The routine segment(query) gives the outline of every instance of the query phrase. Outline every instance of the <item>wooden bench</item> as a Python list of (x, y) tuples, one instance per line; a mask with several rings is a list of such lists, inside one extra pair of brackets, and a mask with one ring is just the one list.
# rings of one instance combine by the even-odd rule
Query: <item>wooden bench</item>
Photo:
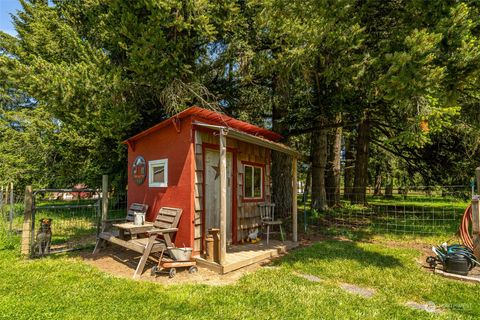
[[(114, 226), (120, 229), (128, 230), (132, 234), (138, 233), (134, 230), (142, 228), (142, 232), (147, 234), (147, 238), (132, 239), (126, 240), (114, 235), (113, 233), (104, 231), (100, 233), (97, 243), (93, 253), (96, 254), (100, 249), (102, 242), (106, 241), (136, 252), (143, 254), (135, 271), (133, 278), (139, 277), (142, 273), (147, 260), (151, 253), (155, 253), (175, 246), (172, 241), (172, 237), (178, 229), (177, 227), (182, 213), (182, 209), (178, 208), (161, 207), (154, 223), (145, 230), (145, 226), (137, 226), (130, 222), (126, 222), (122, 224), (115, 224)], [(163, 236), (163, 239), (159, 239), (158, 236)]]

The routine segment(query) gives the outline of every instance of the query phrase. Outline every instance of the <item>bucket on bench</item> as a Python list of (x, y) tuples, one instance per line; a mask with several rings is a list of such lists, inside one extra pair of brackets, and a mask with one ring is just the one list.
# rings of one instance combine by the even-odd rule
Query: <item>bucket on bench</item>
[(145, 212), (134, 212), (134, 225), (144, 225), (145, 221)]

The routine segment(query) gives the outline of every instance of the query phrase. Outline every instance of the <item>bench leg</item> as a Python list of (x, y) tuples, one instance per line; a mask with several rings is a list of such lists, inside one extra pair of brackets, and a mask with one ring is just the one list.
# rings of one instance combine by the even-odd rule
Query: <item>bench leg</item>
[(100, 250), (101, 247), (103, 243), (103, 239), (99, 238), (98, 238), (94, 249), (93, 254), (97, 254)]
[(267, 243), (266, 241), (268, 247), (269, 241), (269, 234), (270, 226), (271, 225), (267, 224)]
[(144, 252), (138, 264), (134, 274), (133, 277), (135, 279), (139, 277), (143, 272), (146, 263), (150, 254), (157, 235), (152, 235), (150, 237), (146, 247), (145, 246)]

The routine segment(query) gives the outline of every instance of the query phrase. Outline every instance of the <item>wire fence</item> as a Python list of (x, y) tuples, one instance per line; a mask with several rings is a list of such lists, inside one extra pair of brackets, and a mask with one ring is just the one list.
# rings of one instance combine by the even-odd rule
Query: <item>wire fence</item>
[(34, 191), (34, 202), (32, 216), (32, 223), (33, 229), (31, 242), (33, 245), (32, 254), (35, 256), (40, 256), (45, 254), (63, 252), (88, 247), (95, 243), (99, 225), (100, 215), (100, 191), (88, 189), (45, 189)]
[[(338, 193), (327, 189), (327, 198), (336, 200), (336, 204), (331, 204), (329, 209), (322, 211), (311, 210), (309, 200), (298, 208), (305, 211), (303, 222), (334, 233), (354, 232), (358, 231), (386, 235), (407, 235), (452, 237), (458, 230), (462, 216), (471, 199), (472, 191), (468, 186), (429, 186), (423, 187), (415, 186), (406, 188), (392, 188), (386, 192), (384, 188), (381, 193), (373, 188), (367, 188), (365, 196), (366, 204), (352, 204), (352, 199), (359, 194), (342, 188)], [(51, 219), (51, 251), (57, 252), (93, 246), (98, 232), (101, 215), (100, 210), (101, 195), (92, 193), (44, 192), (36, 196), (35, 205), (36, 209), (34, 221), (33, 243), (37, 245), (41, 219)], [(24, 220), (24, 193), (16, 192), (11, 203), (11, 194), (3, 192), (0, 203), (0, 236), (4, 239), (21, 234)], [(109, 192), (109, 208), (108, 217), (114, 219), (127, 217), (127, 191), (114, 191)]]
[[(29, 235), (32, 256), (41, 256), (46, 254), (62, 252), (90, 247), (94, 245), (101, 225), (101, 191), (90, 189), (44, 189), (34, 191), (31, 220), (29, 224), (31, 231)], [(0, 238), (4, 244), (8, 242), (10, 246), (18, 245), (24, 224), (25, 202), (25, 194), (22, 192), (9, 190), (0, 190)], [(109, 218), (125, 218), (127, 213), (127, 195), (125, 191), (113, 191), (108, 192), (109, 199), (108, 212)]]
[(3, 192), (0, 192), (0, 198), (2, 199), (0, 202), (0, 232), (7, 233), (7, 232), (16, 234), (21, 233), (22, 228), (24, 207), (24, 202), (23, 195), (13, 193), (13, 198), (10, 192), (7, 194)]
[[(367, 231), (372, 233), (385, 234), (431, 236), (453, 236), (458, 230), (460, 221), (465, 209), (468, 205), (472, 194), (471, 189), (467, 186), (427, 186), (423, 187), (416, 186), (405, 188), (390, 188), (386, 194), (384, 190), (380, 193), (373, 188), (368, 188), (364, 196), (351, 190), (327, 190), (327, 199), (336, 199), (329, 209), (322, 211), (311, 210), (310, 215), (311, 223), (324, 227), (331, 231)], [(359, 198), (365, 201), (358, 201)]]

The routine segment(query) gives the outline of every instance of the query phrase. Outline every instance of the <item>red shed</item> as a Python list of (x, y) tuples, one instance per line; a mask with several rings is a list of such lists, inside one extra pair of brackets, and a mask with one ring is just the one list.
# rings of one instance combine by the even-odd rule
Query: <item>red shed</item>
[[(257, 209), (258, 203), (271, 201), (270, 180), (271, 150), (282, 152), (292, 157), (294, 172), (294, 180), (296, 180), (296, 159), (299, 153), (277, 142), (282, 138), (279, 134), (216, 112), (197, 107), (192, 107), (126, 140), (128, 147), (128, 205), (135, 202), (149, 204), (147, 220), (153, 221), (160, 207), (177, 207), (183, 210), (175, 240), (177, 246), (193, 247), (196, 256), (204, 251), (204, 235), (210, 227), (220, 228), (222, 252), (226, 254), (226, 244), (235, 244), (245, 238), (260, 225), (260, 215)], [(296, 241), (297, 220), (296, 215), (296, 201), (292, 204), (293, 220), (293, 240)], [(292, 188), (296, 199), (296, 181)]]

